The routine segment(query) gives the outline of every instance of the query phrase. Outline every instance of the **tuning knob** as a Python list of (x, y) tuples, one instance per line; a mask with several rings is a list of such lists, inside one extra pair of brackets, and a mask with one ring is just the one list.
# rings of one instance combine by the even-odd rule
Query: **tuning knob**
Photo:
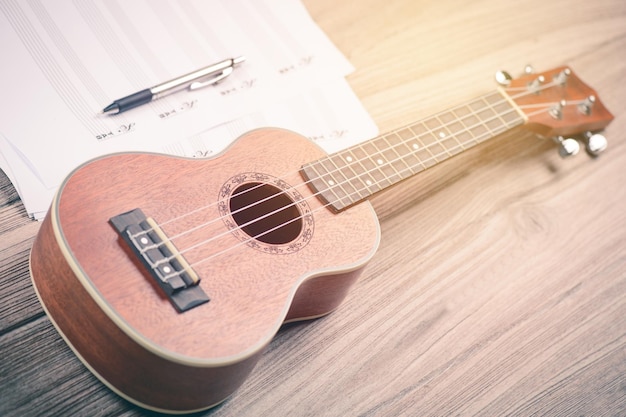
[(546, 81), (544, 75), (540, 75), (527, 85), (528, 89), (528, 90), (533, 93), (538, 93), (542, 90), (541, 89), (542, 84)]
[(532, 65), (528, 64), (523, 68), (523, 72), (525, 75), (534, 74), (534, 69)]
[(578, 105), (578, 108), (581, 113), (585, 115), (590, 115), (593, 107), (596, 101), (596, 99), (594, 95), (590, 95), (582, 102)]
[(564, 139), (562, 136), (558, 136), (552, 139), (560, 146), (558, 147), (559, 154), (562, 158), (566, 158), (577, 154), (580, 149), (580, 145), (578, 141), (572, 138), (568, 138)]
[(512, 79), (512, 76), (507, 72), (502, 70), (495, 72), (495, 79), (498, 84), (504, 87), (508, 87), (511, 83)]
[(598, 133), (594, 134), (588, 131), (589, 132), (585, 132), (586, 142), (586, 148), (588, 153), (593, 156), (598, 156), (601, 152), (605, 150), (607, 146), (607, 139), (602, 135)]

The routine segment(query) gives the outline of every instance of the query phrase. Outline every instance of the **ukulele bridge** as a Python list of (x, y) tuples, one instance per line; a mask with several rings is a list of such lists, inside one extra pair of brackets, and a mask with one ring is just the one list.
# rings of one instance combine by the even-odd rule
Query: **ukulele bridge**
[(120, 214), (111, 218), (110, 222), (156, 282), (164, 291), (177, 311), (183, 312), (209, 301), (209, 298), (199, 285), (200, 279), (196, 273), (182, 256), (155, 221), (146, 215), (138, 208), (128, 212)]

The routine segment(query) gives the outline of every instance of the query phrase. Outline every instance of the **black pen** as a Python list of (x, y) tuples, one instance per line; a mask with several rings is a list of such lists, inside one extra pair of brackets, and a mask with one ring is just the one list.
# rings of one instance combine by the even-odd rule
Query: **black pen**
[[(138, 92), (114, 101), (102, 110), (102, 114), (117, 114), (133, 108), (142, 105), (185, 88), (189, 88), (189, 90), (194, 90), (217, 83), (231, 74), (235, 66), (243, 62), (246, 58), (241, 56), (236, 58), (228, 59), (212, 65)], [(209, 77), (204, 81), (205, 77)]]

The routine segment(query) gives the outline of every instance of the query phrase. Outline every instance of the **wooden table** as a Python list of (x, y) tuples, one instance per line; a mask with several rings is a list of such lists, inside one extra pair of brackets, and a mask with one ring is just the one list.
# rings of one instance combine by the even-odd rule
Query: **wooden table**
[[(204, 414), (213, 416), (480, 415), (626, 415), (626, 82), (626, 4), (623, 0), (483, 1), (364, 0), (352, 1), (307, 0), (306, 5), (317, 22), (357, 68), (348, 81), (383, 132), (430, 115), (495, 88), (492, 75), (496, 69), (507, 69), (517, 76), (528, 62), (543, 71), (566, 63), (596, 91), (616, 118), (605, 131), (609, 148), (595, 160), (582, 153), (570, 159), (560, 160), (553, 142), (522, 131), (506, 134), (425, 172), (372, 200), (381, 220), (382, 241), (378, 252), (337, 312), (318, 320), (283, 327), (245, 384), (224, 404)], [(58, 335), (35, 297), (28, 273), (28, 252), (40, 224), (29, 220), (11, 183), (0, 175), (0, 416), (68, 415), (149, 415), (118, 397), (91, 375)]]

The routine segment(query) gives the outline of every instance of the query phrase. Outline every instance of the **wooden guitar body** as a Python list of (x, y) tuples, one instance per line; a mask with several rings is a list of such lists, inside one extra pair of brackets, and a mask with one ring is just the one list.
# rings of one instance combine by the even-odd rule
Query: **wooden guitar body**
[(77, 355), (105, 384), (124, 397), (147, 408), (173, 412), (185, 412), (206, 409), (226, 399), (250, 373), (263, 350), (284, 322), (317, 317), (335, 310), (376, 250), (380, 239), (379, 224), (366, 198), (499, 134), (522, 125), (546, 137), (552, 137), (564, 157), (579, 152), (578, 140), (562, 136), (581, 134), (589, 153), (595, 156), (606, 147), (606, 140), (596, 133), (614, 119), (593, 91), (567, 67), (559, 67), (540, 74), (527, 74), (515, 80), (503, 73), (504, 87), (361, 144), (327, 155), (306, 139), (294, 133), (277, 129), (260, 129), (244, 135), (221, 156), (199, 160), (151, 154), (117, 154), (93, 160), (75, 170), (60, 187), (31, 251), (31, 275), (37, 292), (50, 318)]
[[(313, 144), (295, 133), (277, 129), (261, 129), (245, 134), (224, 153), (211, 159), (191, 159), (139, 153), (115, 154), (90, 161), (74, 171), (61, 185), (33, 246), (31, 256), (31, 276), (38, 295), (53, 323), (77, 355), (105, 384), (124, 397), (144, 407), (169, 412), (188, 412), (212, 407), (227, 398), (245, 380), (265, 348), (284, 322), (318, 317), (335, 310), (378, 247), (380, 231), (372, 206), (365, 201), (337, 214), (326, 207), (307, 186), (298, 169), (305, 163), (325, 154)], [(174, 308), (167, 295), (110, 222), (111, 218), (138, 208), (154, 220), (201, 279), (198, 285), (211, 300), (182, 312)]]

